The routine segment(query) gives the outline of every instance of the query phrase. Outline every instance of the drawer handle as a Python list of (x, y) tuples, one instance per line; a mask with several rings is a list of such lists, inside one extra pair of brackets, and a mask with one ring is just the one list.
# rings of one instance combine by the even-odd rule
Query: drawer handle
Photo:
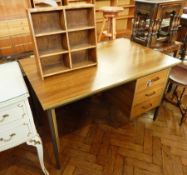
[(143, 109), (148, 109), (152, 107), (152, 104), (150, 104), (146, 106), (142, 106)]
[(157, 93), (155, 91), (151, 92), (153, 93), (145, 94), (145, 96), (150, 97), (148, 96), (152, 96)]
[(159, 80), (161, 78), (158, 77), (156, 77), (152, 79), (151, 82), (154, 82)]
[(10, 134), (8, 139), (0, 138), (0, 141), (7, 142), (11, 141), (11, 139), (15, 136), (17, 135), (15, 133), (11, 133), (13, 134)]
[(147, 81), (147, 87), (153, 86), (152, 85), (152, 83), (159, 80), (161, 78), (158, 77), (156, 77), (152, 79)]
[(16, 105), (19, 107), (23, 107), (23, 105), (21, 104)]
[(1, 118), (0, 123), (4, 121), (8, 116), (9, 118), (9, 114), (5, 114), (2, 116), (2, 120)]

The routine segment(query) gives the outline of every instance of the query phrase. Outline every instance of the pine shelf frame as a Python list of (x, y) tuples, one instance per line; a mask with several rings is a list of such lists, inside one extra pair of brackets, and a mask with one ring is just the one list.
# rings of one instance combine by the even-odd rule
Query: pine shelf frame
[[(34, 8), (42, 7), (46, 7), (48, 5), (43, 4), (43, 1), (39, 0), (31, 0)], [(62, 6), (62, 1), (60, 0), (56, 0), (56, 3), (59, 5), (57, 6)]]
[(65, 5), (69, 5), (80, 4), (94, 4), (95, 0), (63, 0), (63, 4)]
[(28, 9), (28, 17), (34, 45), (34, 49), (36, 61), (42, 79), (54, 75), (59, 74), (77, 69), (79, 69), (97, 65), (97, 47), (95, 15), (95, 9), (93, 4), (76, 5), (56, 7), (52, 7), (32, 9)]

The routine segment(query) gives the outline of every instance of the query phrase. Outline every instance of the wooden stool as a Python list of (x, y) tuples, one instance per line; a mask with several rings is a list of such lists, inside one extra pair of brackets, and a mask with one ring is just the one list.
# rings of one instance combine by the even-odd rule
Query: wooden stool
[[(186, 89), (187, 89), (187, 64), (186, 66), (183, 62), (181, 65), (177, 66), (176, 66), (173, 68), (172, 68), (169, 78), (169, 83), (172, 83), (170, 84), (175, 85), (175, 88), (173, 93), (173, 97), (172, 100), (175, 96), (176, 98), (176, 103), (173, 103), (178, 106), (181, 112), (182, 116), (180, 123), (180, 125), (181, 125), (183, 121), (187, 118), (187, 106), (184, 106), (182, 103), (182, 98)], [(182, 87), (182, 91), (179, 95), (177, 91), (178, 86)]]
[[(96, 11), (101, 12), (103, 12), (103, 16), (104, 18), (101, 29), (98, 39), (98, 43), (100, 41), (103, 34), (108, 37), (110, 38), (108, 39), (115, 39), (116, 37), (116, 18), (119, 12), (123, 11), (124, 9), (121, 7), (107, 6), (109, 7), (103, 7)], [(108, 31), (104, 31), (104, 29), (106, 25), (106, 24), (108, 21), (107, 30)]]
[[(187, 64), (184, 60), (184, 53), (182, 52), (180, 52), (180, 58), (183, 62), (181, 64), (174, 67), (172, 69), (169, 76), (168, 88), (167, 93), (168, 91), (169, 93), (174, 85), (174, 89), (172, 93), (172, 97), (169, 99), (166, 95), (166, 100), (175, 105), (179, 107), (182, 117), (180, 122), (180, 126), (187, 117), (187, 105), (183, 105), (182, 103), (182, 99), (185, 92), (187, 88)], [(186, 50), (187, 34), (186, 34), (183, 40), (183, 44), (181, 48), (181, 50), (185, 52)], [(179, 93), (178, 88), (178, 87), (182, 88), (181, 93)], [(176, 98), (176, 101), (173, 100)]]

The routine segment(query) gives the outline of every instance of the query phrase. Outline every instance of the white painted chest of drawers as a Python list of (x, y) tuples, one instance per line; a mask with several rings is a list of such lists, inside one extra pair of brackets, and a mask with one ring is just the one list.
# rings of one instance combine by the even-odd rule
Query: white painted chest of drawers
[(27, 143), (29, 145), (36, 146), (41, 167), (45, 175), (49, 175), (44, 165), (43, 158), (43, 149), (42, 142), (36, 130), (31, 111), (28, 101), (29, 94), (22, 75), (21, 71), (17, 62), (10, 62), (12, 63), (1, 64), (0, 67), (0, 152), (19, 145), (23, 143)]

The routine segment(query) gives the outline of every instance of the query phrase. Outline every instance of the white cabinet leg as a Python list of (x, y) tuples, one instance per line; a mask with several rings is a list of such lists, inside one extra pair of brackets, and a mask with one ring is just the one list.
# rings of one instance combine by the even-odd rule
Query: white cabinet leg
[(35, 146), (37, 150), (38, 155), (40, 164), (43, 172), (44, 172), (45, 175), (49, 175), (49, 174), (44, 165), (43, 152), (43, 145), (41, 140), (39, 136), (38, 135), (34, 137), (30, 140), (26, 142), (28, 143), (26, 144), (33, 146)]

